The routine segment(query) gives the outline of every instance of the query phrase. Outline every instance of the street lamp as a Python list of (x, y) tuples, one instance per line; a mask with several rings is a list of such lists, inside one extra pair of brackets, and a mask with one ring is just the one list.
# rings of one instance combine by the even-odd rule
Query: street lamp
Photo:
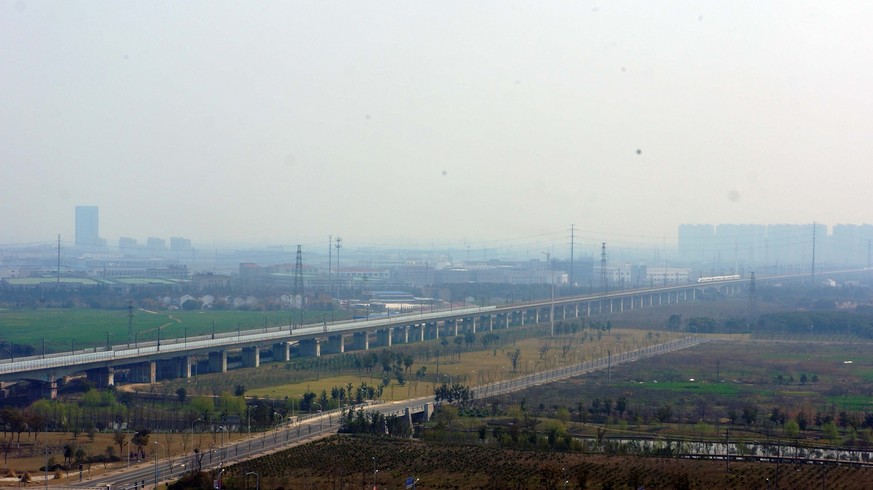
[(196, 422), (201, 421), (203, 420), (199, 418), (194, 420), (191, 423), (191, 433), (192, 455), (192, 468), (192, 473), (193, 475), (196, 464), (196, 453), (193, 452), (194, 442), (194, 427)]
[[(248, 476), (254, 474), (256, 477), (256, 490), (259, 490), (259, 473), (257, 472), (247, 472), (246, 474), (245, 472), (246, 482)], [(247, 483), (246, 486), (247, 488)]]
[[(323, 411), (323, 407), (320, 403), (316, 402), (312, 402), (311, 405), (319, 405), (319, 410), (318, 412), (320, 415)], [(321, 417), (319, 415), (319, 430), (321, 430), (323, 426), (323, 421)], [(310, 406), (310, 410), (311, 412), (311, 408)]]
[[(159, 480), (159, 475), (158, 471), (159, 471), (158, 465), (159, 457), (159, 450), (156, 449), (155, 458), (155, 465), (154, 484), (154, 488), (157, 489), (158, 482)], [(155, 441), (153, 441), (156, 445), (162, 448), (164, 447), (159, 443), (160, 442)]]
[[(227, 428), (222, 425), (217, 428), (221, 431), (220, 447), (219, 445), (220, 453), (220, 464), (223, 464), (224, 456), (225, 456), (224, 439), (224, 434), (227, 430)], [(229, 437), (229, 432), (228, 435)]]

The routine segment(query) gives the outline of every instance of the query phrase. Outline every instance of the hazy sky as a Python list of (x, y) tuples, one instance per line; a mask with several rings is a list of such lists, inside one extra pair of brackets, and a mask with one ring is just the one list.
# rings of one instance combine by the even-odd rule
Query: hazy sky
[(73, 241), (76, 204), (100, 206), (100, 234), (114, 246), (119, 236), (186, 236), (202, 247), (218, 243), (320, 244), (338, 233), (348, 246), (466, 244), (476, 247), (551, 241), (564, 248), (572, 222), (581, 242), (673, 243), (680, 223), (871, 223), (873, 166), (873, 2), (494, 1), (381, 2), (57, 1), (4, 0), (0, 5), (0, 243)]

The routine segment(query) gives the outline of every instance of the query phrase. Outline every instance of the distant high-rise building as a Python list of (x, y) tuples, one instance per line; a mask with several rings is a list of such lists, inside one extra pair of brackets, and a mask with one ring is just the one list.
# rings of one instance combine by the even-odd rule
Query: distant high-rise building
[(170, 237), (170, 251), (190, 251), (192, 248), (192, 244), (191, 240), (181, 237)]
[(127, 237), (120, 237), (119, 240), (119, 248), (122, 250), (132, 250), (137, 248), (137, 240), (133, 238)]
[(683, 224), (679, 226), (678, 235), (678, 241), (679, 259), (686, 263), (705, 261), (711, 261), (713, 257), (715, 232), (715, 226), (707, 224)]
[(147, 248), (150, 250), (166, 250), (166, 241), (161, 238), (152, 237), (147, 238)]
[(76, 214), (75, 237), (75, 242), (76, 246), (100, 246), (104, 245), (104, 241), (99, 237), (99, 208), (96, 206), (76, 206), (75, 210)]

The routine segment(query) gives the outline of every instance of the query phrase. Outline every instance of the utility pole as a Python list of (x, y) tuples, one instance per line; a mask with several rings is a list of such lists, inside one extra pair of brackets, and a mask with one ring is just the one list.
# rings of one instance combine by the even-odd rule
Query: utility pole
[[(303, 323), (303, 314), (305, 298), (302, 265), (302, 246), (297, 244), (297, 250), (296, 254), (295, 267), (292, 296), (293, 296), (294, 307), (299, 307), (301, 311), (301, 326)], [(298, 296), (299, 298), (299, 304), (298, 301)]]
[(811, 273), (812, 271), (811, 278), (814, 286), (815, 283), (815, 265), (816, 243), (816, 222), (813, 222), (812, 247), (812, 266)]
[(130, 300), (128, 308), (128, 341), (127, 339), (128, 348), (130, 348), (131, 339), (133, 338), (132, 319), (133, 321), (133, 309), (132, 300)]
[(601, 269), (600, 273), (601, 291), (600, 311), (601, 317), (603, 314), (604, 302), (608, 287), (608, 282), (606, 266), (607, 262), (606, 247), (606, 242), (602, 242), (601, 253)]
[(543, 252), (546, 256), (549, 267), (549, 281), (551, 285), (551, 292), (550, 315), (550, 336), (554, 338), (555, 334), (554, 309), (555, 295), (554, 273), (550, 257), (550, 251)]
[(61, 269), (60, 271), (61, 263), (60, 255), (61, 253), (61, 236), (62, 235), (58, 234), (57, 251), (57, 289), (60, 289), (60, 279)]
[(339, 260), (340, 253), (340, 249), (342, 245), (342, 238), (338, 236), (335, 241), (335, 245), (337, 258), (336, 262), (337, 266), (336, 272), (337, 282), (337, 297), (339, 297), (342, 285), (340, 273), (340, 258)]
[(329, 257), (328, 283), (328, 291), (331, 295), (333, 291), (332, 278), (332, 235), (329, 235), (328, 245)]
[(748, 317), (749, 326), (753, 328), (757, 325), (757, 294), (755, 272), (751, 272), (749, 288), (749, 300), (748, 311), (749, 319)]
[(570, 263), (569, 280), (569, 284), (571, 288), (575, 287), (574, 268), (574, 259), (575, 237), (575, 225), (571, 223), (570, 248)]

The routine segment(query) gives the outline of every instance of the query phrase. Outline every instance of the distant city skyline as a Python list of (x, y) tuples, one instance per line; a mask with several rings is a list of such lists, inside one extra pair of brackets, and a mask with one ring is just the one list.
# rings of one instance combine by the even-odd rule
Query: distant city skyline
[[(762, 225), (751, 224), (719, 223), (715, 224), (682, 224), (678, 226), (676, 244), (662, 243), (663, 259), (659, 253), (654, 262), (670, 259), (688, 263), (698, 262), (709, 263), (714, 269), (718, 267), (736, 268), (740, 263), (749, 266), (768, 264), (773, 262), (792, 263), (811, 262), (814, 240), (819, 251), (818, 261), (854, 263), (870, 262), (873, 249), (873, 224), (838, 224), (831, 226), (822, 223), (792, 224), (779, 223)], [(148, 251), (195, 252), (197, 248), (190, 238), (171, 236), (169, 248), (164, 238), (150, 237), (143, 243), (132, 237), (119, 237), (117, 244), (98, 237), (99, 221), (99, 206), (76, 206), (76, 245), (88, 248), (103, 247), (108, 250), (131, 251)], [(568, 257), (572, 239), (579, 257), (595, 257), (595, 249), (583, 250), (582, 247), (604, 246), (605, 242), (586, 244), (578, 241), (577, 228), (570, 224), (570, 233), (563, 247), (557, 246), (547, 252), (556, 259)], [(487, 260), (488, 247), (473, 249), (466, 247), (467, 262), (472, 251), (477, 260)], [(609, 255), (618, 247), (620, 260), (635, 261), (620, 257), (626, 253), (635, 253), (620, 243), (609, 245)], [(331, 235), (323, 246), (331, 247), (326, 255), (332, 254), (337, 238)], [(322, 255), (321, 247), (315, 246), (307, 250), (307, 254)], [(420, 252), (437, 253), (435, 248), (423, 247)], [(500, 254), (494, 258), (506, 260), (510, 256)], [(464, 253), (464, 247), (455, 245), (454, 250)], [(358, 252), (369, 248), (364, 245), (359, 247)], [(505, 243), (506, 247), (513, 248), (515, 244)]]

